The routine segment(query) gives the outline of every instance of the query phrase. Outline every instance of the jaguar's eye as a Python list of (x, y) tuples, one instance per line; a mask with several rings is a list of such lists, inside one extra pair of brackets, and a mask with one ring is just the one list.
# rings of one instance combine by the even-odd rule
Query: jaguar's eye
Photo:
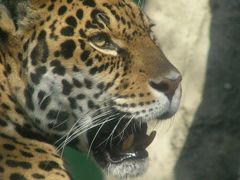
[(100, 47), (102, 47), (106, 46), (106, 40), (104, 39), (99, 39), (95, 41), (94, 40), (94, 44)]
[(97, 46), (101, 48), (109, 48), (106, 46), (109, 46), (111, 41), (110, 40), (110, 39), (107, 34), (103, 33), (99, 33), (99, 34), (93, 36), (89, 38), (90, 42)]
[(109, 35), (108, 35), (105, 33), (99, 33), (94, 35), (89, 38), (90, 45), (97, 50), (105, 54), (114, 55), (112, 56), (117, 56), (118, 54), (117, 52), (118, 48), (116, 44), (110, 39)]

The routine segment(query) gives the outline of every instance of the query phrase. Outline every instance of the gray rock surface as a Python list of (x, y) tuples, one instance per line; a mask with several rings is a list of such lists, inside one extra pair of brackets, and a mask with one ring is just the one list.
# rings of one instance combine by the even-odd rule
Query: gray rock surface
[(205, 81), (202, 101), (195, 115), (185, 143), (177, 162), (175, 169), (176, 180), (236, 180), (239, 178), (240, 168), (240, 86), (240, 0), (211, 0), (209, 3), (212, 14), (210, 29), (210, 47), (208, 55)]

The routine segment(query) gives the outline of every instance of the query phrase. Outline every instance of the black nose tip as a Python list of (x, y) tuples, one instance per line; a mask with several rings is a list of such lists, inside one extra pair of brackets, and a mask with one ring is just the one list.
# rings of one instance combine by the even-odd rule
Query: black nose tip
[(150, 81), (149, 83), (152, 88), (158, 91), (163, 93), (171, 100), (174, 95), (176, 90), (179, 86), (181, 82), (182, 78), (180, 75), (175, 79), (167, 79), (167, 78), (160, 81), (161, 82)]

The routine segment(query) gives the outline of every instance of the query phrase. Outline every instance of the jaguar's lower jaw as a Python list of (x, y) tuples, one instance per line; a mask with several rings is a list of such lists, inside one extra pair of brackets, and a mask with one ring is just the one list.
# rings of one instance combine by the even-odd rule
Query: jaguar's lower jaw
[[(135, 149), (128, 152), (123, 152), (125, 151), (121, 149), (117, 150), (118, 149), (117, 147), (114, 151), (114, 148), (110, 151), (106, 149), (105, 148), (102, 152), (95, 156), (95, 157), (97, 161), (102, 167), (106, 172), (107, 174), (115, 176), (119, 178), (121, 178), (125, 179), (131, 177), (135, 177), (143, 175), (146, 170), (147, 170), (148, 164), (148, 154), (147, 149), (146, 151), (144, 147), (140, 147), (137, 149)], [(132, 141), (130, 140), (126, 140), (126, 142), (124, 143), (131, 143), (127, 141)], [(128, 145), (124, 144), (126, 145), (123, 146), (130, 146), (130, 144)]]
[[(104, 132), (104, 131), (100, 132), (100, 137), (96, 138), (94, 144), (93, 153), (94, 157), (99, 165), (109, 174), (116, 176), (119, 178), (123, 178), (134, 177), (142, 175), (146, 170), (148, 166), (148, 153), (146, 149), (153, 141), (157, 132), (154, 131), (147, 136), (147, 123), (142, 123), (140, 127), (138, 123), (134, 122), (129, 125), (124, 134), (121, 133), (122, 127), (117, 128), (115, 134), (111, 134), (112, 130), (108, 132), (108, 131)], [(104, 138), (106, 141), (105, 143), (101, 142)]]
[(149, 158), (147, 156), (146, 158), (140, 159), (136, 158), (126, 159), (120, 163), (109, 163), (104, 169), (107, 175), (115, 176), (116, 177), (122, 179), (127, 179), (133, 177), (137, 177), (143, 175), (146, 171), (148, 167)]

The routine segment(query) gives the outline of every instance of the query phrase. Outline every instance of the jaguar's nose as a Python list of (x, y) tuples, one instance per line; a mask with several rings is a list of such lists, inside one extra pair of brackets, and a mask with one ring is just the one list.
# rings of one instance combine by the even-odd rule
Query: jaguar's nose
[(182, 80), (182, 76), (178, 73), (176, 76), (176, 74), (173, 76), (167, 76), (161, 80), (159, 81), (155, 81), (153, 80), (149, 81), (149, 83), (151, 87), (159, 92), (163, 93), (167, 96), (170, 101), (174, 95), (177, 88), (179, 87)]

